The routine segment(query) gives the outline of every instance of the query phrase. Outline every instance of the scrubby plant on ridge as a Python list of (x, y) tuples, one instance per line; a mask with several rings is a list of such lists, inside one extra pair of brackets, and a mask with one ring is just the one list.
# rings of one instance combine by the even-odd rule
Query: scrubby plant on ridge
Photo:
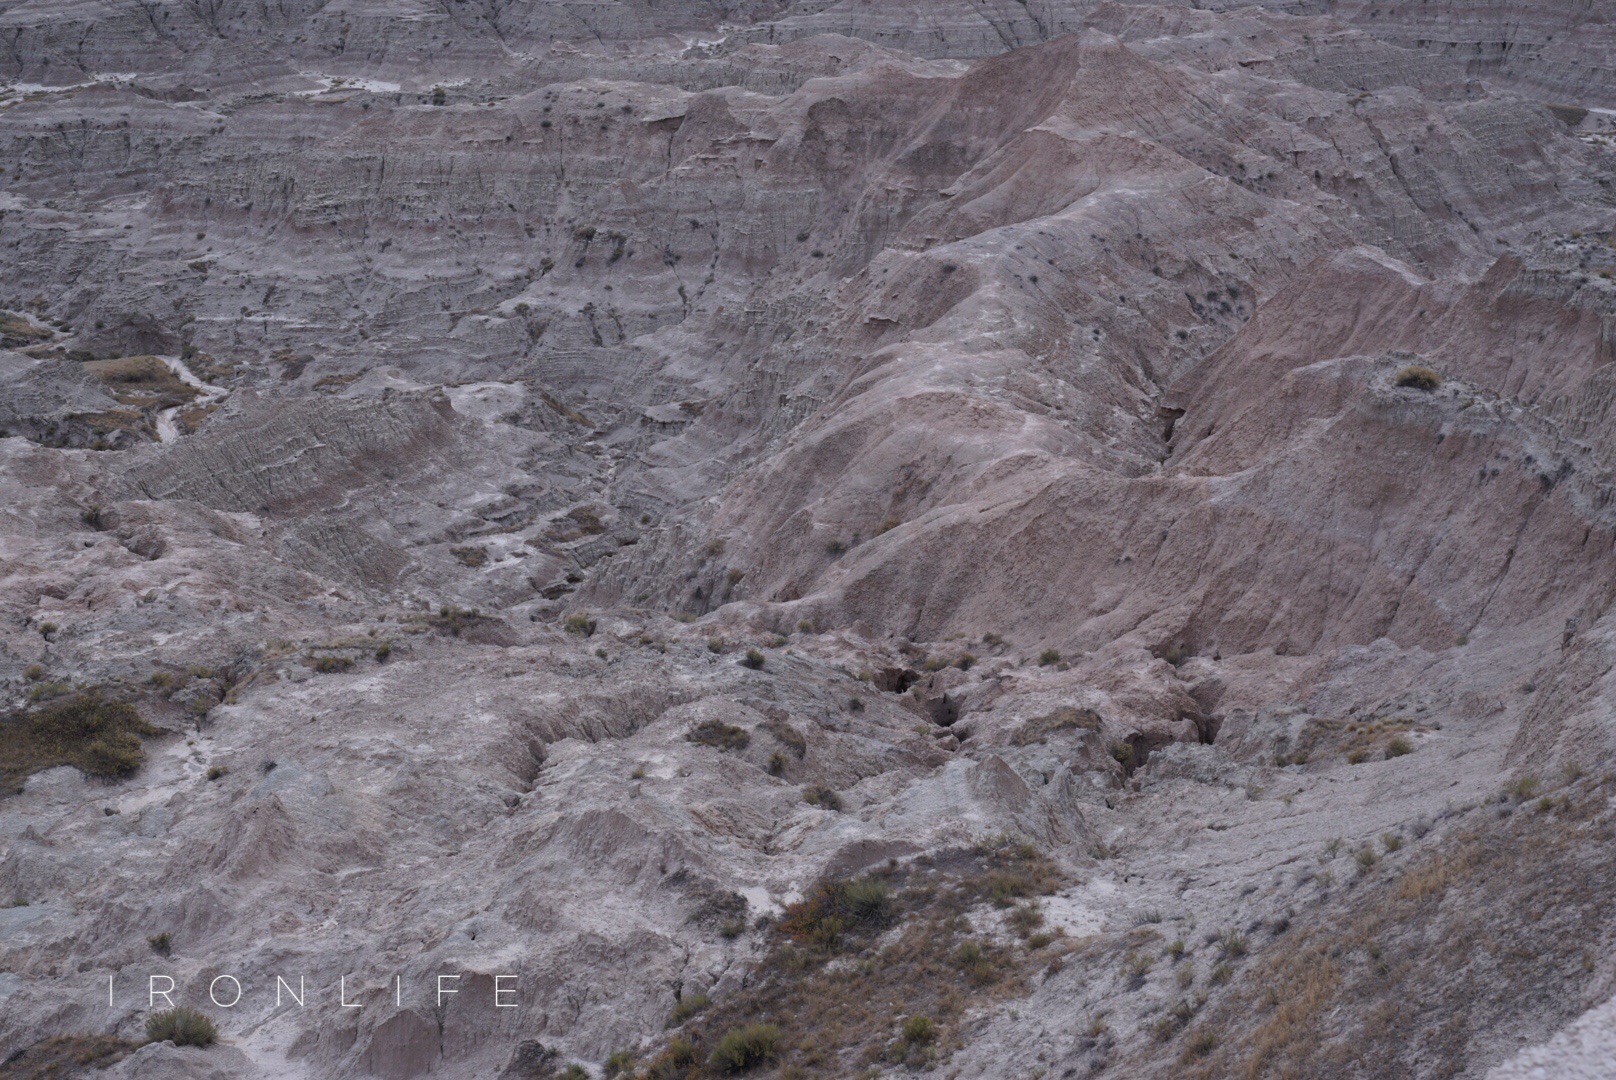
[(773, 1059), (780, 1039), (780, 1030), (776, 1025), (768, 1023), (753, 1023), (724, 1033), (717, 1042), (710, 1060), (714, 1068), (723, 1073), (736, 1073), (743, 1072)]
[(750, 735), (745, 729), (714, 719), (708, 719), (695, 724), (685, 735), (687, 741), (724, 750), (742, 750), (750, 743)]
[(145, 1029), (148, 1042), (172, 1042), (177, 1046), (209, 1047), (217, 1041), (217, 1028), (212, 1020), (198, 1011), (184, 1007), (154, 1013), (148, 1017)]
[(1394, 378), (1394, 385), (1400, 388), (1407, 388), (1425, 391), (1433, 391), (1439, 387), (1442, 381), (1441, 375), (1429, 367), (1422, 365), (1410, 365), (1400, 370)]

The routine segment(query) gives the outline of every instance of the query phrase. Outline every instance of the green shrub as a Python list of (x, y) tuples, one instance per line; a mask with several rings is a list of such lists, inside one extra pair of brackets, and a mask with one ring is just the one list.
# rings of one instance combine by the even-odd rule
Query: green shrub
[(604, 1075), (610, 1080), (618, 1075), (631, 1072), (636, 1059), (633, 1053), (627, 1050), (618, 1050), (609, 1055), (604, 1064)]
[(895, 922), (898, 916), (897, 904), (888, 885), (878, 878), (865, 877), (856, 879), (822, 881), (814, 886), (802, 901), (787, 905), (778, 923), (779, 932), (791, 939), (831, 949), (838, 947), (845, 932), (869, 933), (881, 930)]
[(1412, 365), (1402, 369), (1396, 374), (1394, 382), (1397, 387), (1417, 389), (1423, 391), (1433, 391), (1439, 387), (1442, 381), (1440, 374), (1428, 367), (1421, 365)]
[(760, 670), (764, 667), (766, 660), (764, 654), (755, 648), (748, 648), (740, 663), (749, 669)]
[(1413, 752), (1413, 746), (1409, 739), (1401, 735), (1396, 735), (1388, 743), (1385, 750), (1385, 758), (1390, 759), (1406, 755)]
[(725, 644), (722, 638), (718, 637), (712, 637), (707, 640), (707, 647), (710, 652), (716, 654), (721, 654), (725, 648)]
[(900, 1037), (908, 1044), (924, 1044), (932, 1042), (936, 1036), (936, 1025), (929, 1017), (917, 1015), (906, 1018), (902, 1026)]
[(683, 996), (677, 1001), (670, 1015), (669, 1026), (675, 1026), (680, 1025), (706, 1008), (711, 1001), (705, 994), (695, 993)]
[(994, 982), (998, 976), (998, 971), (992, 955), (976, 940), (966, 940), (957, 947), (952, 956), (953, 961), (974, 984), (985, 985)]
[(51, 681), (37, 683), (31, 687), (27, 696), (29, 702), (36, 702), (56, 698), (71, 692), (71, 686), (65, 683)]
[(932, 1046), (937, 1037), (937, 1025), (930, 1017), (922, 1015), (911, 1015), (903, 1020), (898, 1038), (888, 1047), (886, 1057), (891, 1061), (908, 1064), (914, 1067), (922, 1067), (930, 1061), (933, 1055)]
[(170, 956), (172, 951), (172, 940), (170, 932), (163, 932), (156, 935), (148, 936), (147, 941), (153, 952), (164, 957)]
[(104, 700), (95, 690), (71, 696), (36, 710), (0, 718), (0, 787), (13, 790), (30, 773), (61, 765), (72, 765), (88, 776), (103, 779), (123, 778), (135, 772), (146, 757), (138, 737), (158, 734), (127, 702)]
[(343, 672), (349, 670), (353, 665), (352, 659), (346, 656), (334, 655), (322, 655), (311, 658), (309, 665), (313, 670), (322, 674)]
[(1046, 648), (1039, 654), (1039, 661), (1040, 665), (1046, 666), (1058, 664), (1062, 658), (1060, 651), (1054, 648)]
[(766, 1023), (755, 1023), (728, 1031), (718, 1040), (710, 1059), (712, 1066), (722, 1073), (740, 1073), (771, 1060), (774, 1056), (781, 1035), (778, 1026)]
[(212, 1020), (196, 1010), (181, 1007), (152, 1014), (146, 1022), (146, 1035), (148, 1042), (172, 1042), (178, 1046), (209, 1047), (217, 1041), (217, 1029)]
[(215, 765), (208, 768), (206, 775), (207, 780), (214, 781), (220, 779), (228, 773), (228, 768), (221, 765)]
[(750, 738), (749, 734), (745, 729), (717, 720), (704, 720), (692, 727), (684, 736), (687, 740), (697, 744), (715, 747), (721, 750), (742, 750), (749, 744)]
[(1113, 740), (1107, 748), (1114, 760), (1126, 767), (1131, 763), (1134, 753), (1132, 745), (1124, 740)]
[(564, 628), (567, 633), (590, 638), (596, 630), (598, 624), (593, 620), (582, 614), (574, 614), (567, 617), (564, 621)]
[(662, 1052), (647, 1065), (646, 1077), (650, 1080), (682, 1080), (697, 1063), (697, 1057), (694, 1045), (690, 1040), (682, 1036), (675, 1036)]
[(877, 878), (863, 877), (844, 882), (838, 893), (840, 906), (860, 925), (884, 926), (891, 922), (896, 912), (895, 903), (890, 889), (886, 883)]

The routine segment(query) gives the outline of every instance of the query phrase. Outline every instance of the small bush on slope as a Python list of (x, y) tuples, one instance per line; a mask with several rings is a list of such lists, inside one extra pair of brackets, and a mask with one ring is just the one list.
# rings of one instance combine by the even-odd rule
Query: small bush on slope
[(138, 736), (156, 735), (158, 730), (143, 721), (136, 710), (126, 702), (105, 700), (92, 690), (31, 711), (18, 713), (0, 720), (0, 790), (16, 790), (24, 778), (31, 773), (61, 765), (72, 765), (88, 776), (104, 779), (123, 778), (135, 772), (146, 757)]

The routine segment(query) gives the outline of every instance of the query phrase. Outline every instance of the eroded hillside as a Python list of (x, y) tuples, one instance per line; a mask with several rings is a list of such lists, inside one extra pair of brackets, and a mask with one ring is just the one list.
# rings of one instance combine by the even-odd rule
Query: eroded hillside
[[(1616, 980), (1616, 748), (1611, 727), (1616, 261), (1608, 17), (1591, 5), (1301, 3), (1197, 8), (1110, 3), (252, 5), (0, 3), (0, 674), (8, 701), (1, 760), (0, 1058), (0, 1076), (34, 1076), (59, 1059), (105, 1077), (756, 1075), (1498, 1077), (1591, 1066)], [(205, 1050), (142, 1042), (152, 972), (217, 1019), (221, 1043)], [(276, 977), (307, 980), (307, 1006), (276, 1005)], [(244, 985), (232, 1009), (207, 1001), (217, 975)], [(514, 974), (519, 1007), (495, 1009), (495, 977)]]

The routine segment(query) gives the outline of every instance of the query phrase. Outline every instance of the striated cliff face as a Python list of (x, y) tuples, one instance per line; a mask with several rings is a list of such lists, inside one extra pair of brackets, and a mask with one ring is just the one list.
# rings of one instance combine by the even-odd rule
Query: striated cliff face
[[(966, 3), (93, 4), (0, 4), (0, 689), (0, 919), (0, 1077), (104, 1057), (103, 1077), (534, 1077), (605, 1073), (697, 1077), (725, 1070), (724, 1033), (758, 1022), (780, 1029), (758, 1075), (1486, 1077), (1587, 1066), (1616, 983), (1612, 587), (1616, 540), (1616, 269), (1608, 15), (1595, 5)], [(142, 1046), (153, 973), (218, 1020), (217, 1047)], [(307, 984), (307, 1005), (276, 1004), (276, 977)], [(221, 974), (245, 988), (231, 1009), (207, 999)], [(145, 726), (120, 729), (109, 700), (132, 702)]]

